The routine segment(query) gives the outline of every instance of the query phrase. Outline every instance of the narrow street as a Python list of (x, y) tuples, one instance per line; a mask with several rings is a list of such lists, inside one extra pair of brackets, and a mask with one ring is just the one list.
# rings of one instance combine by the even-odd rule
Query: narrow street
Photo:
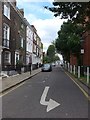
[[(10, 92), (2, 97), (2, 107), (3, 118), (88, 118), (88, 101), (87, 99), (81, 91), (76, 85), (65, 73), (60, 67), (54, 67), (52, 71), (53, 72), (41, 72), (35, 76), (26, 81), (25, 82), (25, 83), (16, 89)], [(51, 100), (51, 104), (50, 102)]]

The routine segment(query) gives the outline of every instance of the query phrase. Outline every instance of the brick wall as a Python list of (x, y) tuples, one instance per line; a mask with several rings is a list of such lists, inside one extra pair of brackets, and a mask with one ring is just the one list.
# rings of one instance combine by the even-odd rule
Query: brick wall
[(71, 54), (70, 57), (70, 64), (73, 65), (77, 65), (77, 57), (75, 55)]
[[(25, 65), (26, 61), (25, 57), (26, 55), (26, 25), (23, 19), (23, 15), (21, 18), (20, 16), (21, 16), (20, 12), (16, 9), (15, 10), (12, 6), (11, 9), (11, 41), (10, 43), (12, 54), (11, 58), (13, 66), (15, 62), (15, 50), (18, 50), (21, 56), (22, 54), (23, 58), (23, 62)], [(20, 50), (20, 45), (21, 47), (20, 43), (21, 45), (20, 41), (21, 43), (20, 38), (21, 37), (25, 38), (24, 39), (23, 44), (24, 42), (24, 46), (22, 50)], [(21, 28), (21, 24), (23, 24), (23, 29)]]
[(88, 66), (90, 66), (90, 31), (86, 32), (85, 32), (83, 36), (84, 36), (84, 50), (83, 61), (83, 65)]

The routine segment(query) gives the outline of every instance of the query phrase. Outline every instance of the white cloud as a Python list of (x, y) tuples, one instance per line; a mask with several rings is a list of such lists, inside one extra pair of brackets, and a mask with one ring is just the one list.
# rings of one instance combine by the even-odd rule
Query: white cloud
[[(50, 2), (51, 3), (55, 0), (17, 0), (20, 2), (18, 3), (25, 2)], [(10, 0), (13, 1), (15, 0)]]
[(33, 14), (27, 14), (29, 15), (25, 15), (25, 17), (28, 21), (31, 25), (33, 21), (37, 21), (37, 17)]
[[(24, 8), (24, 12), (25, 14), (28, 14), (28, 12), (31, 14), (33, 13), (34, 16), (37, 15), (37, 17), (40, 17), (40, 15), (43, 15), (43, 18), (44, 16), (46, 17), (47, 15), (51, 17), (53, 17), (53, 13), (52, 12), (44, 8), (45, 4), (43, 3), (43, 5), (41, 6), (39, 5), (39, 3), (38, 4), (35, 4), (35, 3), (27, 3), (28, 2), (24, 3), (23, 2), (21, 3), (20, 1), (17, 2), (17, 6), (21, 7), (21, 8)], [(25, 5), (23, 6), (23, 4)], [(39, 15), (39, 16), (38, 16)], [(42, 17), (42, 16), (41, 17)]]
[[(29, 23), (34, 25), (36, 27), (38, 35), (40, 36), (41, 40), (43, 43), (44, 47), (44, 51), (46, 51), (48, 47), (51, 43), (51, 42), (57, 38), (57, 33), (60, 29), (61, 25), (62, 25), (64, 20), (59, 19), (59, 17), (53, 17), (53, 13), (47, 10), (42, 7), (39, 6), (39, 4), (34, 4), (36, 5), (32, 4), (26, 4), (23, 6), (24, 2), (28, 2), (31, 1), (35, 2), (35, 0), (21, 0), (23, 1), (19, 0), (18, 1), (18, 3), (21, 7), (20, 3), (20, 1), (23, 7), (25, 7), (26, 10), (25, 17), (28, 21)], [(33, 13), (35, 12), (30, 13), (28, 12), (27, 14), (27, 10), (31, 10), (38, 11), (38, 14), (34, 14), (37, 12)], [(52, 3), (53, 0), (45, 0), (48, 1), (50, 3)], [(44, 0), (40, 0), (40, 1), (44, 2), (42, 1), (46, 2)], [(36, 0), (37, 1), (39, 2), (39, 0)], [(39, 16), (40, 15), (42, 16)], [(46, 19), (47, 18), (49, 19)]]
[(50, 43), (44, 42), (43, 43), (43, 50), (45, 53), (48, 47), (49, 47)]
[(44, 45), (44, 50), (46, 51), (48, 47), (51, 43), (51, 42), (57, 38), (57, 33), (60, 29), (60, 28), (63, 23), (63, 21), (64, 21), (66, 20), (62, 20), (57, 17), (58, 18), (46, 19), (47, 20), (37, 19), (37, 20), (32, 22), (32, 24), (36, 27), (38, 35), (39, 35)]

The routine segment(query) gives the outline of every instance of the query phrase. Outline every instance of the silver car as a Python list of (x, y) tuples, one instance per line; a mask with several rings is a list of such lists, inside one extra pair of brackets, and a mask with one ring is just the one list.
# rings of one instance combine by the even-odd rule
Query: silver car
[(50, 64), (46, 63), (48, 64), (43, 64), (42, 69), (41, 68), (42, 72), (47, 71), (52, 71), (52, 67), (51, 64)]

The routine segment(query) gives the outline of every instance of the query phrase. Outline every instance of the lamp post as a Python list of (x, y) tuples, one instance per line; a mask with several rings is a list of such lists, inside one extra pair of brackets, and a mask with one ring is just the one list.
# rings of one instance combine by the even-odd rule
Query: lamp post
[(81, 41), (80, 39), (81, 45), (81, 52), (80, 50), (81, 58), (81, 73), (84, 77), (84, 72), (83, 59), (84, 50), (83, 45), (84, 40), (81, 36)]

